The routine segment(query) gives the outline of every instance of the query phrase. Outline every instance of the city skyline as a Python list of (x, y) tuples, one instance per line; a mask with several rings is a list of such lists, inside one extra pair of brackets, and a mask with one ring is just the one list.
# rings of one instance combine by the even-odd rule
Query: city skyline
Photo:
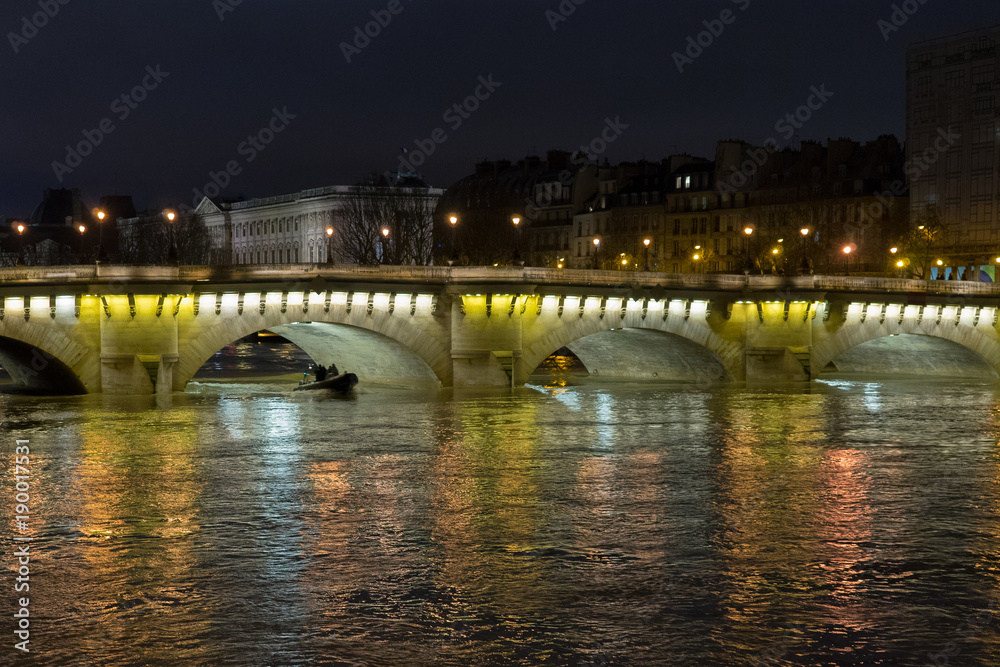
[[(215, 181), (224, 197), (253, 197), (359, 180), (365, 174), (412, 164), (434, 187), (446, 187), (471, 172), (477, 161), (591, 146), (596, 157), (614, 162), (689, 153), (710, 158), (717, 139), (738, 138), (758, 145), (772, 137), (785, 147), (800, 141), (847, 137), (865, 141), (886, 133), (905, 139), (905, 52), (910, 43), (999, 23), (1000, 8), (986, 2), (849, 4), (803, 8), (783, 1), (765, 6), (746, 0), (668, 8), (652, 5), (624, 12), (607, 4), (572, 2), (473, 8), (450, 2), (426, 8), (400, 1), (279, 9), (223, 0), (97, 10), (55, 0), (11, 3), (0, 12), (9, 51), (0, 79), (18, 102), (5, 113), (8, 156), (0, 183), (0, 216), (26, 217), (48, 187), (79, 187), (90, 200), (105, 194), (131, 194), (140, 208), (195, 204), (195, 193)], [(622, 130), (613, 142), (596, 141), (610, 121)], [(615, 40), (627, 40), (628, 49), (614, 48)], [(807, 27), (822, 24), (822, 35)]]

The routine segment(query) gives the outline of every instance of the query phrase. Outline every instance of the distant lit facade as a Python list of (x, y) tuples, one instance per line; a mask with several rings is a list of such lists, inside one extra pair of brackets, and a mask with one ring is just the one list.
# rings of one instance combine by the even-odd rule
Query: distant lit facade
[(940, 249), (946, 265), (976, 269), (993, 264), (1000, 247), (1000, 163), (997, 152), (1000, 141), (1000, 108), (997, 97), (1000, 86), (1000, 26), (918, 43), (911, 46), (907, 56), (907, 171), (911, 192), (911, 225), (937, 220), (944, 226), (944, 246)]
[[(885, 136), (864, 144), (844, 139), (829, 141), (827, 146), (804, 141), (800, 150), (769, 151), (738, 141), (719, 142), (715, 160), (676, 154), (660, 163), (629, 163), (601, 169), (598, 192), (592, 183), (586, 206), (575, 214), (568, 266), (575, 268), (642, 269), (674, 273), (795, 272), (814, 270), (837, 273), (849, 270), (884, 273), (890, 265), (892, 241), (905, 233), (909, 207), (903, 174), (903, 149), (894, 137)], [(851, 257), (845, 257), (842, 249), (851, 246)]]
[[(332, 186), (279, 196), (227, 203), (203, 199), (195, 210), (203, 219), (221, 263), (244, 264), (282, 264), (327, 262), (330, 249), (334, 251), (333, 262), (347, 261), (337, 254), (341, 244), (331, 243), (325, 230), (332, 227), (335, 237), (340, 238), (342, 230), (339, 214), (347, 200), (358, 195), (359, 188), (352, 186)], [(444, 190), (426, 187), (397, 187), (394, 192), (417, 196), (426, 201), (428, 213), (432, 213)]]

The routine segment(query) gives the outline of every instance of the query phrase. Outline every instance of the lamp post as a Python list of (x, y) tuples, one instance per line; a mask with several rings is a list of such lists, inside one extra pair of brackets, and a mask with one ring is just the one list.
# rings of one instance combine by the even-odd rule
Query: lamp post
[(81, 244), (81, 263), (85, 262), (85, 239), (84, 235), (86, 231), (86, 225), (80, 224), (77, 228), (80, 234)]
[(388, 228), (382, 228), (381, 232), (382, 234), (382, 264), (389, 264), (388, 257), (388, 242), (390, 231)]
[(19, 223), (16, 227), (19, 239), (19, 251), (17, 261), (17, 266), (25, 266), (23, 239), (23, 234), (25, 230), (25, 225)]
[(327, 251), (326, 264), (333, 264), (333, 246), (332, 241), (334, 230), (331, 226), (326, 228), (327, 242)]
[(511, 219), (511, 220), (515, 228), (515, 245), (513, 258), (514, 264), (523, 266), (524, 263), (521, 259), (519, 250), (520, 242), (520, 226), (521, 218), (515, 214)]
[(103, 245), (103, 223), (107, 214), (102, 210), (96, 210), (96, 217), (98, 218), (99, 230), (99, 246), (97, 256), (97, 262), (99, 263), (107, 260), (105, 249)]
[[(895, 247), (891, 247), (889, 251), (892, 256), (895, 256), (898, 252), (898, 247), (893, 246)], [(901, 266), (899, 262), (896, 262), (896, 266), (899, 267)], [(891, 263), (892, 259), (890, 259)]]
[(168, 222), (170, 238), (170, 246), (168, 252), (167, 262), (170, 264), (178, 264), (178, 252), (175, 244), (173, 223), (177, 215), (172, 211), (166, 211), (165, 216)]
[(850, 265), (849, 263), (850, 255), (853, 249), (851, 245), (847, 245), (842, 248), (845, 258), (845, 275), (849, 276), (849, 269)]
[(800, 228), (800, 233), (802, 240), (802, 259), (800, 269), (801, 275), (808, 275), (810, 272), (810, 263), (808, 249), (808, 242), (807, 240), (811, 232), (810, 228), (806, 227)]
[(645, 266), (644, 271), (648, 272), (650, 271), (649, 262), (649, 248), (651, 241), (650, 237), (643, 240), (645, 259)]
[(594, 252), (594, 269), (597, 270), (599, 269), (599, 260), (598, 258), (601, 241), (600, 238), (593, 238)]
[(750, 238), (754, 232), (753, 227), (748, 226), (743, 229), (745, 236), (745, 261), (746, 261), (744, 273), (749, 274), (752, 268), (752, 264), (750, 254)]
[(451, 228), (451, 257), (449, 261), (449, 265), (452, 266), (457, 262), (458, 258), (456, 240), (456, 230), (458, 221), (458, 217), (454, 215), (449, 216), (449, 221)]
[(699, 273), (698, 263), (703, 257), (701, 251), (701, 245), (695, 247), (695, 251), (692, 257), (692, 267), (695, 274)]

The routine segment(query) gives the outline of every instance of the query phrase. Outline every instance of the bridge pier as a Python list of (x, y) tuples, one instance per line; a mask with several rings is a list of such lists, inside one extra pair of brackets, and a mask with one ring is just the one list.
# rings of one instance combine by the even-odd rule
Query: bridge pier
[[(802, 357), (791, 349), (786, 347), (764, 347), (746, 349), (746, 382), (751, 383), (766, 383), (807, 382), (811, 379), (807, 366), (803, 364)], [(805, 351), (805, 358), (808, 359), (809, 351)]]
[[(158, 295), (111, 294), (100, 297), (102, 308), (100, 323), (101, 392), (111, 394), (170, 394), (173, 390), (173, 371), (179, 359), (178, 348), (178, 322), (171, 312), (164, 314), (163, 299)], [(175, 296), (171, 299), (176, 302), (183, 297)]]

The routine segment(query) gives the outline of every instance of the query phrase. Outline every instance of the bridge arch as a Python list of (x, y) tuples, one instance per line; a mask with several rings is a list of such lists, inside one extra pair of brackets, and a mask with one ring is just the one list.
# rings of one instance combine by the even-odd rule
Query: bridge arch
[[(700, 369), (689, 367), (694, 381), (725, 381), (743, 378), (745, 372), (743, 351), (740, 345), (726, 340), (713, 331), (704, 318), (669, 316), (665, 318), (658, 314), (651, 314), (643, 319), (638, 313), (630, 313), (624, 318), (617, 318), (609, 314), (602, 318), (595, 314), (563, 321), (563, 326), (549, 330), (525, 346), (518, 381), (524, 383), (542, 361), (564, 346), (573, 351), (590, 370), (601, 357), (610, 362), (610, 355), (602, 353), (601, 347), (609, 340), (606, 335), (621, 331), (643, 332), (648, 335), (633, 336), (628, 342), (640, 363), (640, 354), (661, 345), (668, 348), (673, 345), (678, 347), (678, 353), (685, 352), (699, 356)], [(655, 370), (636, 373), (635, 377), (651, 377)], [(672, 363), (662, 355), (658, 358), (661, 363)], [(675, 355), (673, 360), (675, 364), (679, 360)]]
[(100, 360), (90, 355), (87, 347), (70, 339), (53, 327), (24, 320), (18, 317), (7, 316), (0, 327), (0, 365), (10, 374), (16, 385), (25, 389), (44, 393), (77, 394), (100, 391), (101, 384), (100, 369)]
[(320, 364), (336, 363), (340, 370), (354, 372), (364, 381), (438, 386), (451, 384), (452, 371), (450, 351), (446, 343), (402, 318), (378, 310), (361, 317), (347, 313), (343, 307), (331, 307), (328, 313), (321, 307), (305, 314), (298, 310), (281, 313), (275, 308), (267, 308), (264, 315), (244, 312), (243, 316), (231, 317), (215, 316), (216, 321), (199, 332), (193, 330), (189, 344), (182, 345), (173, 378), (174, 391), (182, 391), (198, 370), (219, 350), (247, 336), (262, 330), (272, 330), (296, 344)]
[(978, 355), (987, 365), (1000, 375), (1000, 340), (995, 329), (991, 325), (975, 326), (970, 323), (944, 319), (939, 323), (935, 321), (921, 321), (907, 317), (901, 323), (895, 318), (887, 318), (882, 322), (875, 318), (841, 326), (832, 334), (814, 344), (811, 357), (812, 368), (819, 372), (850, 350), (862, 344), (895, 335), (905, 334), (923, 336), (950, 341)]

